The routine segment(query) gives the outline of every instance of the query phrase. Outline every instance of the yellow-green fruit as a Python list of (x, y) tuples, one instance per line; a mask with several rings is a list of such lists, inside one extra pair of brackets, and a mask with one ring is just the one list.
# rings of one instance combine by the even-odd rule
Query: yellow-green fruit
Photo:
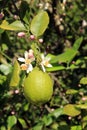
[(38, 68), (36, 66), (31, 73), (29, 73), (28, 77), (25, 79), (24, 84), (24, 94), (27, 100), (33, 103), (37, 104), (41, 104), (46, 102), (49, 101), (53, 93), (53, 82), (51, 78), (48, 74), (48, 73), (42, 71)]

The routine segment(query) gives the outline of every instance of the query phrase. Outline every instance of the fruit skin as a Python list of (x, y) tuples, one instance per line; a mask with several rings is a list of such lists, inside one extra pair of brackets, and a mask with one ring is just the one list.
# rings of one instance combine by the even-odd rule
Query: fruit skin
[(24, 94), (26, 98), (28, 101), (38, 105), (38, 104), (42, 104), (50, 100), (51, 97), (53, 93), (53, 81), (49, 75), (48, 74), (48, 73), (41, 71), (39, 68), (35, 67), (31, 73), (29, 73), (28, 77), (25, 79), (24, 84)]

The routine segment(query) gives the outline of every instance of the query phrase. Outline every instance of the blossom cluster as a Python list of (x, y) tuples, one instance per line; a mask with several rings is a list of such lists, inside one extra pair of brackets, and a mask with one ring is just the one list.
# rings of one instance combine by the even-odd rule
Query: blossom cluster
[[(24, 56), (25, 57), (20, 57), (19, 56), (18, 61), (22, 62), (21, 67), (22, 70), (26, 70), (27, 73), (31, 72), (33, 69), (33, 67), (32, 62), (36, 60), (35, 59), (34, 53), (32, 49), (28, 50), (30, 51), (25, 51)], [(51, 67), (53, 66), (49, 63), (50, 59), (50, 58), (45, 57), (44, 54), (41, 54), (41, 60), (40, 64), (42, 68), (42, 69), (45, 73), (46, 70), (45, 67)]]

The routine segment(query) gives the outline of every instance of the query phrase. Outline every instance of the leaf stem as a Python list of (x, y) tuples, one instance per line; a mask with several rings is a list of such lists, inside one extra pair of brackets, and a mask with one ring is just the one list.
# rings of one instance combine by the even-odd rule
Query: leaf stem
[(5, 52), (0, 51), (1, 54), (5, 57), (7, 58), (5, 59), (9, 59), (7, 60), (11, 61), (13, 60), (4, 53)]

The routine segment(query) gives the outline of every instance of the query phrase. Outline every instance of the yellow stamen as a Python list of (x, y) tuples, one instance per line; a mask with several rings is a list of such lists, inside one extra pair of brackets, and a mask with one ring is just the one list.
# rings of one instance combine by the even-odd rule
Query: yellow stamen
[(30, 64), (31, 62), (31, 60), (30, 59), (26, 59), (25, 62), (26, 64)]
[(48, 61), (45, 61), (44, 65), (46, 66), (50, 63)]
[(27, 65), (26, 64), (22, 64), (21, 67), (22, 70), (27, 70)]

